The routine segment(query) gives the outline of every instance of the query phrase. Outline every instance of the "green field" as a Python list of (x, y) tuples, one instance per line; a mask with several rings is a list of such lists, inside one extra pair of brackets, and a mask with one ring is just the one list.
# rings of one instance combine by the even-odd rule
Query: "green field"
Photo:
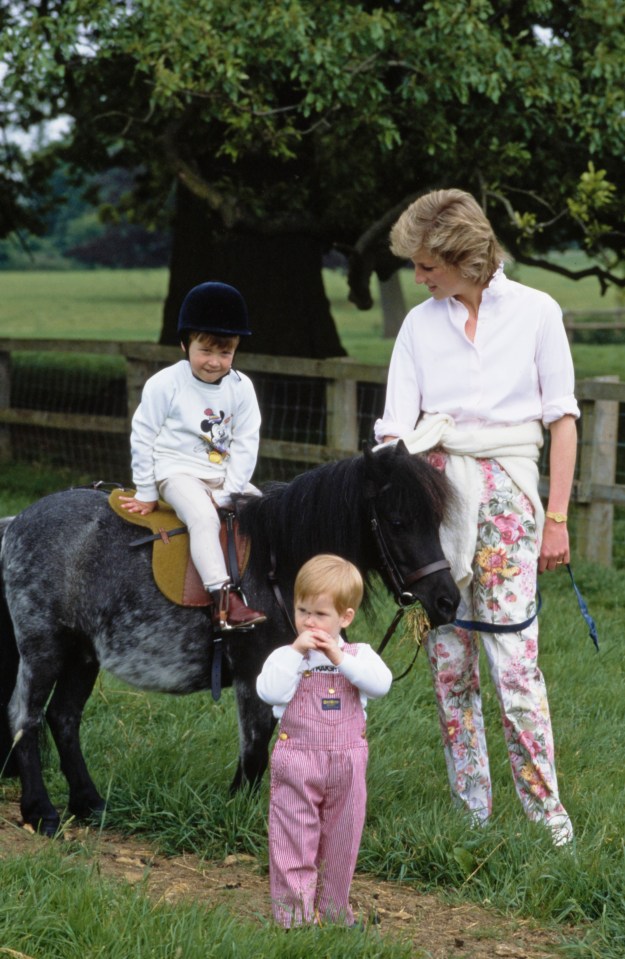
[[(0, 336), (157, 341), (159, 335), (168, 274), (166, 270), (93, 270), (60, 272), (0, 272), (3, 306), (0, 318)], [(341, 272), (324, 270), (324, 280), (331, 307), (343, 344), (349, 355), (363, 362), (385, 365), (390, 357), (394, 340), (382, 338), (382, 321), (377, 280), (372, 280), (373, 308), (368, 311), (360, 311), (348, 301), (347, 279)], [(565, 309), (592, 311), (622, 306), (622, 293), (612, 289), (602, 298), (596, 280), (589, 278), (577, 283), (544, 270), (515, 266), (507, 270), (510, 277), (550, 292)], [(625, 348), (606, 345), (590, 347), (576, 344), (573, 350), (578, 379), (611, 373), (625, 380)], [(424, 288), (417, 287), (410, 270), (403, 270), (401, 278), (407, 309), (424, 299)], [(583, 254), (568, 253), (559, 258), (571, 268), (583, 265)]]
[[(499, 913), (561, 931), (563, 946), (548, 955), (572, 959), (622, 959), (625, 954), (625, 807), (622, 801), (625, 760), (625, 668), (621, 651), (625, 597), (621, 570), (600, 569), (576, 560), (576, 577), (599, 627), (601, 653), (594, 652), (565, 574), (542, 577), (541, 662), (550, 692), (561, 792), (578, 834), (574, 849), (554, 849), (541, 829), (524, 819), (512, 786), (494, 695), (484, 669), (484, 697), (495, 798), (494, 817), (487, 829), (476, 831), (451, 805), (427, 665), (422, 655), (414, 671), (370, 710), (369, 810), (358, 870), (394, 883), (401, 882), (435, 893), (451, 904), (478, 902)], [(271, 959), (431, 958), (373, 932), (361, 937), (330, 929), (283, 934), (260, 922), (252, 924), (227, 911), (150, 901), (143, 888), (105, 880), (89, 861), (81, 842), (54, 843), (35, 854), (0, 858), (0, 954), (25, 959), (202, 959), (214, 956)], [(136, 693), (107, 678), (99, 682), (87, 709), (82, 738), (95, 780), (110, 802), (106, 825), (147, 838), (168, 854), (190, 851), (218, 862), (233, 851), (252, 855), (264, 876), (267, 869), (267, 780), (257, 795), (227, 795), (236, 757), (236, 715), (230, 691), (215, 705), (206, 694), (179, 698)], [(165, 271), (86, 271), (78, 273), (0, 273), (3, 301), (0, 336), (157, 340), (167, 279)], [(393, 342), (382, 340), (379, 307), (362, 314), (348, 303), (345, 279), (340, 273), (325, 273), (327, 291), (344, 344), (353, 357), (385, 363)], [(0, 515), (8, 515), (48, 491), (75, 480), (35, 464), (11, 466), (0, 475)], [(520, 269), (515, 277), (550, 291), (565, 308), (592, 310), (619, 305), (615, 294), (602, 302), (592, 280), (578, 285), (554, 276)], [(625, 347), (582, 345), (574, 348), (578, 377), (613, 373), (625, 380)], [(358, 614), (353, 637), (376, 645), (392, 614), (390, 599), (380, 596), (371, 615)], [(56, 805), (63, 809), (67, 791), (53, 755), (46, 773)], [(488, 929), (467, 930), (465, 945), (450, 948), (447, 959), (468, 959), (472, 940), (489, 937)], [(391, 648), (389, 663), (397, 674), (409, 661), (412, 651), (407, 640)], [(408, 305), (416, 301), (418, 292), (408, 272), (402, 274)], [(16, 797), (15, 783), (0, 784), (0, 799)]]
[[(548, 682), (555, 731), (561, 791), (578, 833), (575, 848), (555, 850), (543, 830), (527, 821), (514, 794), (492, 687), (485, 677), (484, 696), (494, 787), (494, 816), (488, 828), (475, 831), (450, 802), (426, 658), (419, 657), (416, 668), (368, 711), (371, 749), (368, 816), (358, 869), (390, 882), (402, 882), (444, 897), (449, 903), (478, 902), (497, 912), (561, 931), (566, 948), (548, 954), (572, 958), (622, 959), (625, 933), (625, 807), (622, 802), (622, 772), (625, 762), (622, 636), (622, 576), (580, 565), (576, 571), (601, 632), (602, 652), (594, 652), (565, 575), (544, 577), (541, 620), (542, 666)], [(176, 698), (137, 693), (107, 678), (99, 684), (88, 706), (83, 732), (84, 747), (97, 783), (108, 799), (107, 827), (148, 838), (171, 855), (186, 850), (217, 862), (236, 851), (252, 856), (266, 877), (268, 781), (257, 795), (227, 796), (236, 758), (236, 717), (230, 691), (215, 705), (207, 694)], [(193, 959), (218, 956), (332, 959), (336, 956), (427, 957), (372, 934), (345, 942), (345, 933), (330, 929), (292, 934), (287, 941), (267, 925), (236, 921), (236, 916), (198, 906), (151, 905), (141, 887), (118, 886), (94, 873), (81, 842), (66, 843), (38, 853), (0, 861), (0, 942), (34, 959), (158, 957)], [(358, 614), (354, 636), (377, 645), (392, 612), (390, 600), (380, 598), (371, 615)], [(388, 660), (396, 675), (413, 656), (406, 638), (391, 645)], [(65, 784), (53, 761), (46, 772), (54, 800), (61, 809), (66, 799)], [(467, 931), (466, 949), (451, 949), (448, 959), (469, 957), (471, 941), (489, 935), (484, 927)], [(0, 794), (14, 795), (11, 785), (0, 788)]]

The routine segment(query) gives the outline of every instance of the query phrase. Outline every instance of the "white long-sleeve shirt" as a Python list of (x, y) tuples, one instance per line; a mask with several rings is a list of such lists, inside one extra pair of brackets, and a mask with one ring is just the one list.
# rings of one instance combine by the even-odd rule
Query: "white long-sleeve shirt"
[(459, 429), (519, 424), (537, 420), (547, 425), (567, 414), (580, 416), (574, 393), (574, 368), (559, 306), (549, 295), (508, 279), (500, 267), (483, 293), (474, 343), (470, 341), (464, 330), (469, 311), (453, 296), (441, 300), (429, 299), (409, 312), (398, 334), (390, 363), (384, 414), (375, 424), (375, 436), (379, 442), (386, 436), (403, 436), (412, 431), (422, 413), (442, 413), (450, 415)]
[(219, 482), (225, 494), (245, 491), (252, 476), (257, 460), (261, 416), (252, 382), (245, 374), (232, 370), (216, 384), (206, 383), (193, 376), (189, 362), (185, 359), (158, 372), (145, 383), (140, 404), (133, 418), (131, 440), (133, 481), (140, 501), (158, 500), (158, 483), (177, 472)]
[[(338, 667), (334, 666), (325, 654), (317, 650), (310, 650), (305, 656), (289, 645), (277, 648), (268, 657), (256, 682), (257, 695), (266, 703), (272, 706), (274, 716), (279, 719), (296, 691), (303, 673), (308, 670), (322, 670), (329, 673), (340, 673), (359, 690), (361, 703), (365, 714), (368, 699), (379, 698), (387, 693), (392, 683), (392, 674), (379, 655), (367, 644), (358, 644), (358, 655), (345, 655)], [(344, 646), (343, 638), (339, 637), (339, 646)]]

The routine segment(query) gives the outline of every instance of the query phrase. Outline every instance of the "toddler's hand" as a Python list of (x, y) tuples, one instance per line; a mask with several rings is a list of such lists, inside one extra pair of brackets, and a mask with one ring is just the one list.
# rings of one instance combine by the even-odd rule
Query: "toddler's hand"
[(305, 630), (299, 634), (291, 645), (297, 651), (303, 655), (310, 650), (316, 648), (316, 641), (314, 633), (310, 630)]
[(315, 648), (324, 653), (334, 666), (338, 666), (344, 658), (344, 654), (339, 645), (338, 639), (322, 630), (314, 630), (315, 642)]

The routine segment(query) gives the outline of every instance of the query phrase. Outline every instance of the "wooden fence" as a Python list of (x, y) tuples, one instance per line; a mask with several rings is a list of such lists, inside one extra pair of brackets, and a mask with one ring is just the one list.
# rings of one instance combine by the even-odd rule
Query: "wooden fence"
[[(563, 321), (569, 342), (573, 343), (577, 332), (581, 333), (611, 331), (621, 332), (625, 331), (625, 307), (601, 310), (583, 310), (579, 311), (571, 310), (563, 311)], [(593, 316), (593, 320), (584, 320), (588, 315)]]
[[(180, 359), (180, 349), (141, 342), (50, 340), (38, 341), (0, 338), (0, 459), (8, 460), (12, 458), (11, 426), (43, 427), (47, 430), (80, 431), (92, 434), (121, 434), (127, 442), (131, 416), (138, 403), (144, 382), (156, 369)], [(620, 404), (625, 404), (625, 385), (613, 377), (578, 382), (577, 393), (583, 412), (579, 440), (578, 472), (573, 491), (577, 521), (576, 541), (579, 549), (590, 560), (608, 565), (612, 562), (614, 519), (614, 506), (625, 506), (625, 484), (616, 483)], [(237, 366), (254, 377), (260, 375), (295, 379), (304, 383), (323, 382), (325, 420), (324, 441), (320, 443), (264, 437), (261, 442), (261, 455), (266, 458), (312, 465), (352, 455), (359, 448), (362, 430), (359, 422), (358, 389), (363, 384), (375, 384), (382, 391), (387, 375), (386, 366), (371, 366), (348, 359), (316, 360), (255, 355), (242, 352), (237, 356)], [(125, 415), (112, 416), (50, 411), (11, 406), (12, 357), (14, 353), (36, 352), (39, 357), (48, 352), (120, 357), (125, 365), (127, 407)], [(542, 476), (541, 491), (546, 491), (547, 478)]]

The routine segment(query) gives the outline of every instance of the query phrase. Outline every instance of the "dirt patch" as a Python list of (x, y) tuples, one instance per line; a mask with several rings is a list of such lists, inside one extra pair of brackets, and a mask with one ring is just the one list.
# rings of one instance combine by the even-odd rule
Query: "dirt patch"
[[(451, 905), (433, 895), (420, 894), (414, 887), (356, 875), (352, 889), (352, 900), (355, 911), (362, 916), (376, 917), (379, 934), (410, 942), (433, 959), (551, 959), (561, 955), (558, 946), (563, 940), (558, 932), (537, 928), (530, 921), (507, 918), (489, 909), (471, 904)], [(240, 917), (256, 922), (263, 922), (271, 918), (267, 876), (263, 874), (253, 857), (231, 856), (220, 862), (202, 860), (192, 855), (166, 857), (159, 854), (148, 843), (107, 830), (103, 832), (77, 827), (66, 830), (66, 839), (82, 844), (87, 858), (97, 863), (100, 874), (110, 879), (132, 884), (143, 883), (147, 894), (155, 900), (171, 903), (187, 900), (200, 901), (211, 907), (222, 905)], [(0, 807), (0, 858), (34, 853), (49, 841), (23, 828), (17, 803), (2, 803)]]

